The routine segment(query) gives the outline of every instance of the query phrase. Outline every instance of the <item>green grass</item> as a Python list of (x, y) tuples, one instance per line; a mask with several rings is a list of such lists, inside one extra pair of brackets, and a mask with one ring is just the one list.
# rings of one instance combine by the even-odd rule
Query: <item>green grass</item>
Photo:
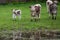
[[(58, 11), (57, 16), (57, 20), (53, 20), (48, 18), (48, 14), (46, 9), (46, 5), (45, 4), (41, 4), (42, 6), (41, 14), (41, 18), (40, 21), (35, 22), (31, 22), (30, 20), (31, 16), (30, 15), (30, 11), (29, 6), (33, 4), (31, 3), (27, 3), (23, 4), (19, 4), (11, 5), (13, 4), (4, 5), (0, 5), (0, 31), (3, 30), (22, 30), (27, 29), (25, 30), (30, 30), (38, 28), (42, 28), (40, 27), (45, 28), (47, 27), (49, 29), (60, 29), (60, 5), (58, 5)], [(22, 19), (20, 20), (16, 19), (16, 21), (13, 21), (12, 18), (12, 9), (14, 8), (21, 9), (22, 11)]]

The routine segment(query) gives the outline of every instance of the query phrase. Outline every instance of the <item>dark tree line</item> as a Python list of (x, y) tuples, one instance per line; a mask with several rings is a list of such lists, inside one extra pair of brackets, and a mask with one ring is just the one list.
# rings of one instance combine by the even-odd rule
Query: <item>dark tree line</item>
[[(0, 3), (11, 3), (16, 2), (14, 3), (25, 2), (33, 2), (31, 1), (36, 2), (46, 2), (46, 0), (0, 0)], [(60, 0), (56, 0), (59, 2), (60, 2)]]

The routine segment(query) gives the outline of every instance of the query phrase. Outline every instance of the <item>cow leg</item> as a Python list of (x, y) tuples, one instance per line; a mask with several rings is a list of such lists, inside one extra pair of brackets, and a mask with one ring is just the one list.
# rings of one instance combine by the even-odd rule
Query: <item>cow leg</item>
[(16, 15), (14, 14), (13, 13), (12, 18), (15, 20), (16, 19)]
[(33, 19), (29, 20), (32, 21), (32, 20)]
[(54, 19), (54, 16), (52, 12), (52, 19)]
[(37, 21), (37, 16), (35, 16), (34, 19), (34, 21)]
[(56, 16), (55, 19), (56, 21)]
[(49, 9), (48, 14), (49, 14), (49, 18), (51, 18), (51, 14)]
[(50, 7), (48, 11), (49, 17), (50, 18), (52, 18), (50, 17), (54, 15), (53, 14), (51, 10), (51, 9)]
[(18, 15), (19, 21), (21, 19), (21, 15)]
[(38, 15), (38, 19), (40, 19), (40, 16), (38, 12), (37, 17)]
[(52, 16), (52, 19), (54, 19), (54, 16)]
[(40, 16), (39, 14), (39, 18), (40, 20)]
[(35, 12), (31, 12), (31, 20), (32, 22), (34, 18), (35, 20)]
[(37, 15), (37, 21), (41, 20), (40, 19), (40, 15), (38, 13)]
[(36, 21), (36, 17), (32, 16), (31, 21)]
[(51, 18), (51, 14), (49, 12), (48, 14), (48, 18)]
[(36, 14), (37, 20), (40, 20), (40, 14), (39, 16), (40, 12), (37, 12)]
[(54, 18), (56, 21), (56, 14), (54, 14)]
[(34, 20), (37, 21), (37, 19)]
[(33, 19), (35, 18), (31, 17), (31, 21), (33, 21)]

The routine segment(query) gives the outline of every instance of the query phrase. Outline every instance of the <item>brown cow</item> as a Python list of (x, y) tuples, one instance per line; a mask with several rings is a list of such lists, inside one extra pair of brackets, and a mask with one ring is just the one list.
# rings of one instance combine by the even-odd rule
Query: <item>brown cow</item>
[(34, 4), (36, 5), (32, 5), (30, 6), (31, 16), (32, 17), (31, 22), (34, 18), (35, 20), (35, 21), (40, 18), (40, 17), (41, 5), (39, 4)]

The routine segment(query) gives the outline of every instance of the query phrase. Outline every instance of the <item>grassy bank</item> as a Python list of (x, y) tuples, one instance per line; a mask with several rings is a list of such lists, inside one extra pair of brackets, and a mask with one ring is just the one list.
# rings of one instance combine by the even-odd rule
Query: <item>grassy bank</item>
[[(25, 30), (23, 29), (29, 30), (39, 28), (43, 27), (41, 28), (46, 28), (47, 27), (49, 29), (60, 29), (60, 5), (58, 5), (58, 11), (57, 16), (57, 20), (53, 20), (48, 18), (48, 14), (46, 9), (46, 5), (44, 3), (40, 5), (42, 5), (41, 16), (41, 17), (40, 21), (35, 22), (31, 22), (30, 19), (31, 19), (29, 6), (33, 4), (36, 4), (34, 3), (26, 3), (24, 4), (19, 4), (11, 5), (13, 4), (4, 5), (0, 5), (0, 31), (3, 30), (19, 30), (17, 29), (21, 30)], [(13, 8), (20, 9), (21, 9), (22, 13), (22, 17), (21, 20), (18, 20), (18, 17), (15, 22), (14, 20), (13, 22), (12, 17), (12, 10)]]

